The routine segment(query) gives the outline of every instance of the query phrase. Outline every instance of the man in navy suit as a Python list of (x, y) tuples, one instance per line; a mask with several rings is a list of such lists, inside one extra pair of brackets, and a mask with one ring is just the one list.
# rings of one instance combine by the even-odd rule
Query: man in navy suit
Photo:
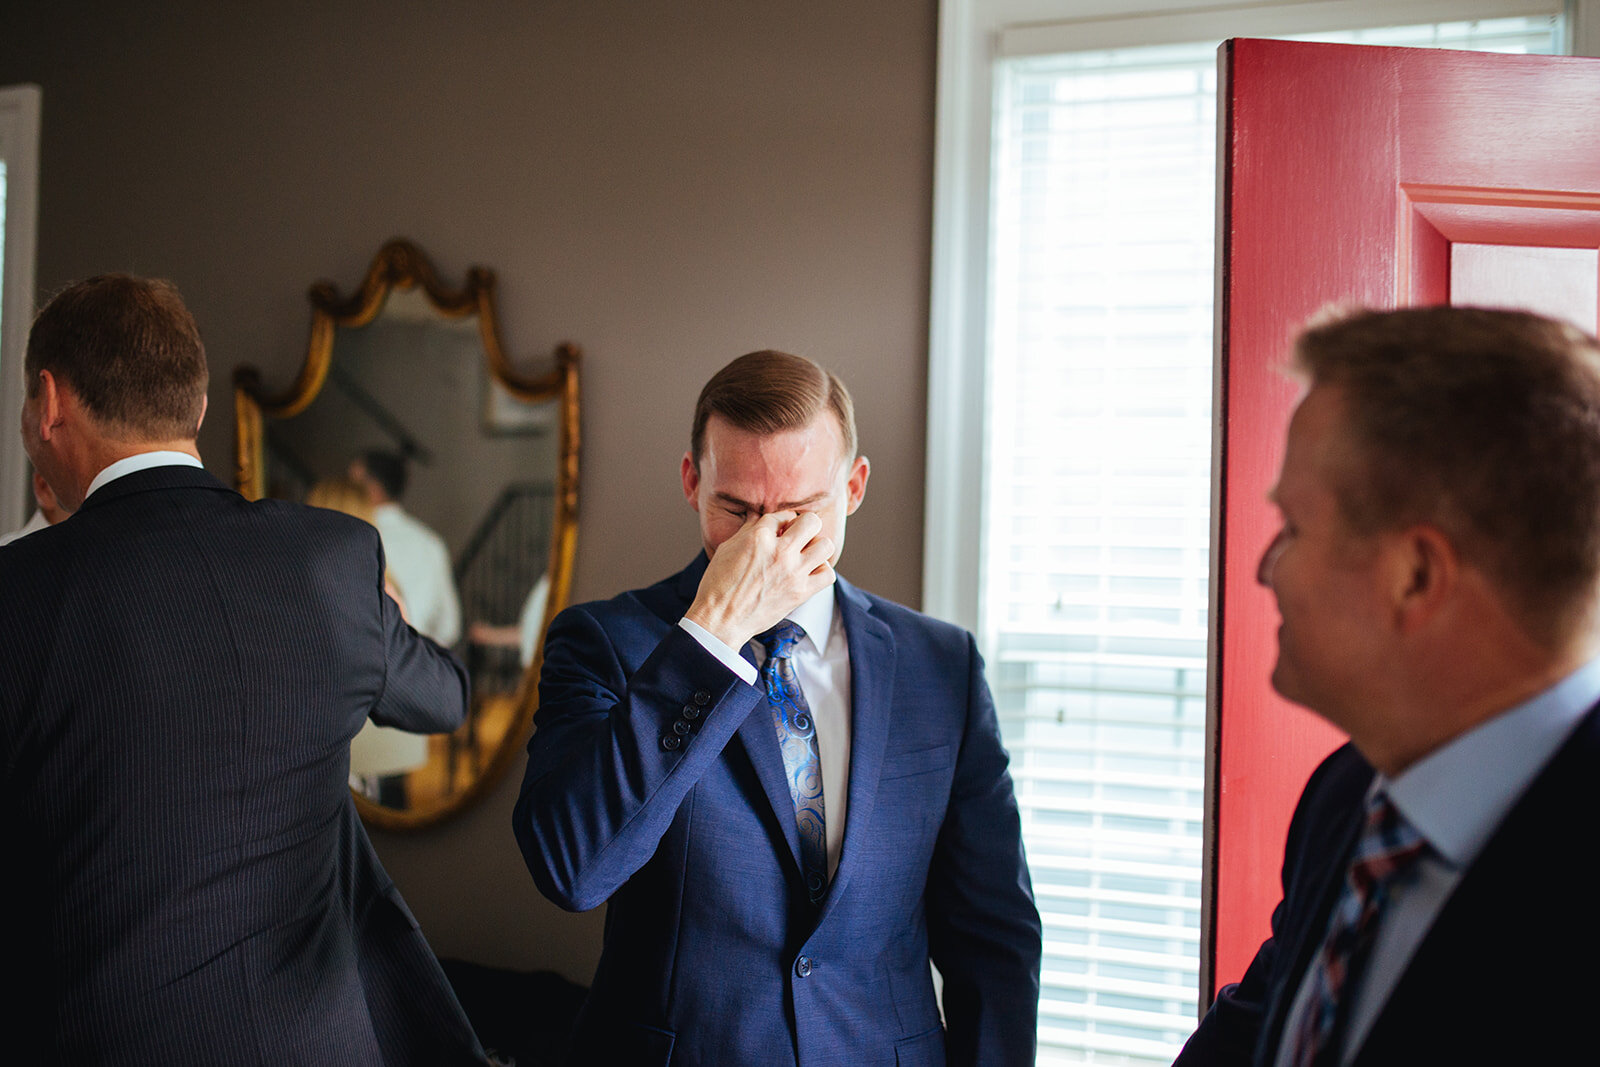
[(67, 288), (40, 313), (28, 340), (22, 440), (71, 518), (0, 549), (0, 827), (8, 874), (0, 883), (0, 910), (9, 920), (6, 961), (14, 990), (0, 1004), (7, 1062), (42, 1064), (438, 1065), (483, 1063), (483, 1054), (442, 972), (358, 822), (347, 786), (350, 741), (367, 718), (414, 730), (447, 731), (465, 714), (466, 676), (449, 654), (411, 630), (383, 589), (383, 559), (376, 530), (341, 513), (272, 501), (249, 503), (201, 469), (195, 438), (206, 404), (207, 366), (196, 325), (171, 284), (111, 274)]
[(1275, 499), (1284, 523), (1261, 562), (1260, 580), (1274, 592), (1282, 620), (1273, 686), (1351, 735), (1311, 776), (1291, 823), (1273, 932), (1239, 984), (1226, 986), (1177, 1061), (1183, 1065), (1586, 1063), (1595, 1054), (1593, 1008), (1600, 991), (1600, 914), (1595, 895), (1595, 832), (1600, 823), (1600, 664), (1596, 631), (1600, 557), (1600, 345), (1571, 326), (1515, 311), (1428, 308), (1355, 314), (1311, 328), (1298, 341), (1295, 362), (1310, 384), (1293, 417)]
[[(572, 1042), (575, 1064), (1022, 1065), (1034, 1062), (1041, 936), (1020, 838), (1020, 821), (992, 703), (973, 641), (965, 632), (859, 590), (835, 575), (847, 519), (863, 501), (870, 467), (857, 452), (852, 404), (842, 382), (807, 359), (767, 350), (740, 357), (713, 377), (701, 394), (681, 472), (685, 498), (699, 516), (704, 553), (680, 573), (648, 588), (565, 610), (549, 628), (527, 773), (515, 814), (516, 835), (538, 887), (557, 904), (578, 911), (609, 903), (602, 957)], [(943, 977), (942, 1020), (929, 960)]]

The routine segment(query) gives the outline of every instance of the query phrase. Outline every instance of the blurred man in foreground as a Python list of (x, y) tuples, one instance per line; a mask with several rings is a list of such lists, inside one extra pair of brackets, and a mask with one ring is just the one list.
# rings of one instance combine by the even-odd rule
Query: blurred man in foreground
[(1298, 341), (1295, 363), (1310, 385), (1294, 415), (1274, 500), (1284, 520), (1259, 569), (1282, 615), (1273, 687), (1347, 732), (1351, 739), (1311, 775), (1291, 825), (1273, 931), (1240, 983), (1225, 987), (1177, 1062), (1182, 1065), (1565, 1063), (1593, 1048), (1592, 1008), (1600, 991), (1600, 909), (1595, 908), (1594, 841), (1600, 826), (1600, 693), (1596, 608), (1600, 565), (1600, 347), (1575, 328), (1528, 314), (1474, 309), (1430, 308), (1361, 313), (1309, 329)]

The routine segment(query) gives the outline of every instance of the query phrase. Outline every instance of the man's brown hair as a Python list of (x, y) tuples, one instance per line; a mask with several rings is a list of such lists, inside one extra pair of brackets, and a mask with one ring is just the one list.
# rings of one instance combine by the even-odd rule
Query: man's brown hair
[(96, 421), (112, 436), (157, 441), (194, 439), (197, 434), (208, 383), (206, 357), (196, 324), (172, 282), (108, 273), (72, 285), (55, 296), (37, 316), (29, 336), (24, 363), (29, 396), (37, 395), (39, 372), (45, 370), (70, 387)]
[(702, 456), (706, 423), (713, 413), (740, 429), (763, 435), (800, 428), (812, 421), (824, 408), (831, 410), (840, 428), (844, 460), (854, 459), (858, 445), (851, 397), (842, 380), (808, 358), (773, 350), (763, 350), (740, 356), (718, 371), (704, 386), (695, 408), (691, 437), (691, 454), (697, 470)]
[(1309, 328), (1297, 341), (1294, 365), (1316, 385), (1337, 386), (1344, 399), (1344, 427), (1355, 458), (1335, 491), (1345, 518), (1362, 535), (1428, 522), (1444, 532), (1466, 559), (1493, 579), (1530, 634), (1545, 642), (1559, 639), (1592, 610), (1600, 573), (1600, 344), (1571, 325), (1524, 312), (1471, 308), (1430, 307), (1349, 314)]

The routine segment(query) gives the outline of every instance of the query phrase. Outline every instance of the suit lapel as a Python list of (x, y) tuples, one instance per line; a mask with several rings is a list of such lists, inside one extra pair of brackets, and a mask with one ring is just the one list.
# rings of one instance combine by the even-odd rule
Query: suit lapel
[[(787, 846), (790, 873), (797, 879), (801, 876), (798, 825), (772, 717), (766, 701), (762, 699), (740, 725), (735, 734), (749, 761), (771, 808), (777, 826)], [(693, 601), (708, 563), (703, 551), (676, 579), (676, 593), (681, 602), (662, 614), (672, 616), (668, 621), (675, 624)], [(748, 649), (740, 649), (740, 653), (749, 658)]]
[(1332, 829), (1319, 841), (1308, 841), (1305, 846), (1308, 856), (1325, 857), (1322, 873), (1311, 882), (1320, 886), (1319, 895), (1314, 908), (1304, 913), (1300, 926), (1282, 931), (1283, 948), (1292, 954), (1290, 965), (1284, 973), (1287, 979), (1270, 1007), (1262, 1030), (1267, 1039), (1258, 1045), (1258, 1063), (1261, 1050), (1276, 1050), (1281, 1042), (1288, 1012), (1315, 954), (1322, 947), (1333, 907), (1343, 887), (1344, 875), (1362, 825), (1362, 809), (1358, 806), (1352, 809), (1354, 815), (1345, 824)]
[[(869, 829), (889, 729), (891, 698), (895, 674), (895, 644), (888, 626), (872, 614), (868, 598), (841, 578), (837, 580), (836, 607), (840, 611), (850, 654), (852, 736), (845, 831), (838, 870), (826, 896), (823, 917), (857, 864), (852, 860)], [(763, 699), (739, 727), (735, 735), (750, 762), (788, 847), (790, 873), (798, 880), (801, 875), (799, 835), (794, 806), (772, 718)], [(704, 553), (676, 577), (676, 592), (682, 603), (677, 608), (674, 624), (694, 598), (707, 563)]]
[(789, 789), (772, 715), (764, 697), (745, 719), (735, 734), (743, 746), (767, 797), (777, 822), (788, 845), (791, 872), (796, 879), (801, 875), (798, 828), (794, 802)]
[[(1587, 907), (1592, 861), (1584, 850), (1573, 849), (1575, 820), (1586, 820), (1594, 808), (1593, 768), (1600, 759), (1600, 708), (1592, 708), (1516, 802), (1462, 876), (1399, 977), (1355, 1058), (1357, 1064), (1392, 1062), (1393, 1045), (1414, 1036), (1417, 1019), (1458, 1009), (1473, 993), (1464, 987), (1484, 973), (1515, 975), (1526, 966), (1529, 945), (1549, 936), (1550, 924), (1566, 922), (1573, 909)], [(1571, 980), (1592, 989), (1592, 980), (1579, 951), (1574, 966), (1586, 969)], [(1547, 970), (1530, 973), (1522, 982), (1550, 982), (1555, 977)], [(1550, 911), (1542, 916), (1527, 905), (1536, 898)], [(1542, 894), (1529, 886), (1533, 877), (1550, 884)], [(1580, 898), (1574, 903), (1565, 902), (1562, 894)]]
[(821, 919), (826, 917), (860, 863), (856, 857), (869, 833), (889, 729), (896, 667), (894, 638), (888, 626), (871, 612), (870, 603), (861, 592), (842, 579), (837, 579), (837, 600), (850, 652), (852, 740), (848, 776), (846, 821), (839, 865), (827, 895)]

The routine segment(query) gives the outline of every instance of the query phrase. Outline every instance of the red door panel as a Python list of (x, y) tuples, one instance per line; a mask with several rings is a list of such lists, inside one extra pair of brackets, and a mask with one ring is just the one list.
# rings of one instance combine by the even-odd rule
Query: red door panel
[(1269, 913), (1280, 895), (1279, 869), (1288, 819), (1309, 771), (1343, 738), (1318, 718), (1277, 698), (1269, 686), (1278, 618), (1271, 596), (1253, 581), (1258, 557), (1276, 530), (1276, 515), (1264, 499), (1277, 474), (1285, 428), (1298, 388), (1280, 372), (1293, 336), (1308, 317), (1331, 302), (1379, 307), (1448, 301), (1452, 243), (1600, 248), (1600, 60), (1248, 40), (1223, 45), (1222, 262), (1219, 344), (1219, 484), (1212, 832), (1210, 989), (1238, 978), (1268, 931)]

